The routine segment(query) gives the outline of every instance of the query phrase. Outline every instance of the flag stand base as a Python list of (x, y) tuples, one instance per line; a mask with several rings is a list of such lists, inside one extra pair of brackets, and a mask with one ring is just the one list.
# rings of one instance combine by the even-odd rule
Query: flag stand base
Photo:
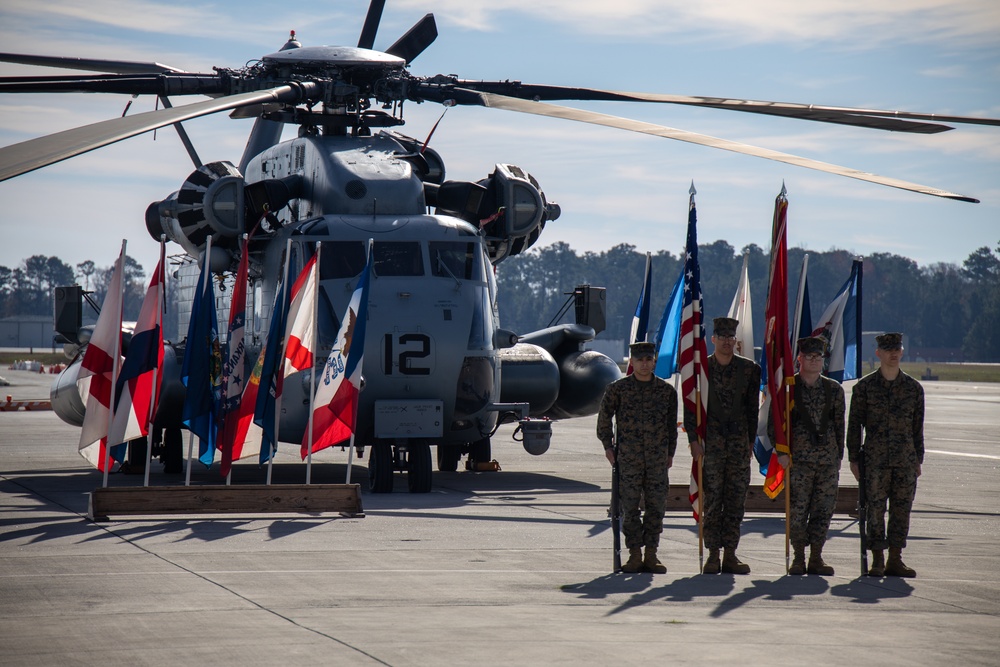
[(337, 513), (349, 517), (364, 517), (359, 484), (277, 484), (273, 485), (217, 485), (142, 487), (101, 487), (90, 494), (88, 520), (102, 522), (125, 516), (200, 515), (220, 514), (224, 515), (289, 514), (308, 514)]
[[(745, 512), (762, 513), (785, 513), (784, 490), (773, 500), (764, 493), (762, 485), (751, 485), (748, 490), (745, 507)], [(858, 500), (858, 487), (854, 485), (841, 485), (838, 489), (834, 513), (844, 515), (855, 514)], [(670, 484), (666, 507), (667, 511), (691, 511), (691, 504), (689, 500), (690, 484)]]

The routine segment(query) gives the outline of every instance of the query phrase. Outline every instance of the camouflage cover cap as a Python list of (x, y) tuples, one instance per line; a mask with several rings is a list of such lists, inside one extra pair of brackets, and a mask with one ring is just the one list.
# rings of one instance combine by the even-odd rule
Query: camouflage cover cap
[(896, 350), (902, 348), (902, 341), (903, 333), (894, 332), (892, 333), (886, 333), (876, 336), (876, 342), (879, 349), (888, 350)]
[(630, 354), (633, 358), (652, 357), (656, 357), (656, 346), (651, 342), (638, 342), (629, 345)]
[(739, 321), (736, 319), (728, 317), (718, 317), (713, 319), (713, 335), (730, 337), (736, 335), (736, 331)]
[(799, 338), (797, 342), (799, 352), (804, 355), (813, 354), (824, 354), (826, 347), (826, 341), (821, 337), (815, 336)]

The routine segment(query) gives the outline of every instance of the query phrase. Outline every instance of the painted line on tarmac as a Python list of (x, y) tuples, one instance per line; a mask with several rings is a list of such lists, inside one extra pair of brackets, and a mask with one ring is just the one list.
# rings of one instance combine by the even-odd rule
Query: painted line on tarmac
[(1000, 460), (1000, 456), (992, 455), (974, 454), (970, 453), (956, 452), (940, 450), (928, 449), (925, 453), (930, 453), (955, 456), (977, 458), (982, 458), (994, 460)]

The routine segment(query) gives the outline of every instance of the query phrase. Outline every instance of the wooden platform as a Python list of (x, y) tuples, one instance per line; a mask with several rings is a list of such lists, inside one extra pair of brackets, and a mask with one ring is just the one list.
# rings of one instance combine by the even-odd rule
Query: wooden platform
[(106, 521), (123, 516), (149, 515), (311, 513), (338, 513), (353, 517), (364, 517), (359, 484), (296, 484), (244, 485), (144, 487), (102, 487), (91, 493), (88, 517), (93, 521)]
[[(765, 495), (760, 485), (751, 485), (748, 491), (745, 508), (747, 513), (785, 513), (784, 491), (773, 501)], [(858, 498), (858, 486), (839, 486), (837, 501), (835, 507), (835, 514), (850, 515), (856, 514)], [(689, 501), (689, 484), (671, 484), (668, 495), (667, 504), (667, 511), (687, 511), (691, 509), (691, 505)]]

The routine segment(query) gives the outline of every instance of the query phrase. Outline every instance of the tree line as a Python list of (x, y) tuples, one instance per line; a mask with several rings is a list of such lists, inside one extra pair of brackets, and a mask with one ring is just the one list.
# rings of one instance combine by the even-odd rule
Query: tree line
[[(908, 258), (886, 252), (864, 257), (863, 322), (865, 331), (904, 331), (910, 351), (934, 361), (1000, 362), (1000, 242), (995, 249), (983, 246), (971, 253), (961, 266), (942, 262), (923, 267)], [(607, 327), (599, 339), (627, 339), (645, 268), (645, 254), (629, 244), (620, 244), (602, 252), (576, 253), (568, 244), (560, 242), (512, 257), (498, 265), (499, 304), (502, 326), (522, 334), (549, 326), (575, 286), (585, 284), (607, 288)], [(55, 256), (33, 255), (13, 269), (0, 265), (0, 318), (19, 315), (53, 315), (53, 288), (77, 283), (103, 303), (113, 266), (99, 267), (89, 260), (72, 267)], [(726, 315), (737, 288), (743, 257), (747, 253), (754, 318), (755, 344), (763, 343), (763, 317), (770, 260), (769, 252), (752, 243), (739, 251), (724, 240), (698, 246), (706, 317)], [(818, 318), (849, 276), (855, 256), (844, 250), (817, 252), (794, 247), (788, 250), (790, 305), (793, 309), (803, 256), (808, 253), (808, 274), (812, 318)], [(683, 257), (662, 249), (651, 256), (652, 271), (651, 328), (655, 327), (683, 265)], [(126, 255), (124, 320), (137, 319), (148, 280), (141, 264)], [(168, 305), (163, 328), (167, 337), (177, 340), (176, 313), (168, 271)]]
[[(1000, 362), (1000, 242), (995, 250), (984, 246), (971, 253), (961, 266), (941, 262), (920, 268), (912, 259), (885, 252), (864, 257), (862, 320), (864, 331), (904, 331), (909, 351), (931, 361)], [(575, 253), (567, 243), (557, 243), (510, 258), (498, 266), (498, 274), (501, 321), (504, 327), (523, 334), (549, 325), (574, 287), (583, 284), (606, 287), (607, 329), (598, 338), (627, 340), (643, 279), (646, 255), (629, 244), (621, 244), (602, 252)], [(737, 289), (744, 255), (749, 255), (748, 269), (753, 309), (755, 344), (761, 347), (770, 258), (769, 252), (752, 243), (739, 251), (724, 240), (698, 245), (706, 317), (726, 316)], [(791, 247), (788, 252), (790, 310), (794, 308), (803, 256), (809, 254), (807, 273), (811, 311), (814, 323), (850, 276), (854, 255), (844, 250), (817, 252)], [(665, 250), (651, 254), (652, 286), (650, 329), (654, 330), (684, 263), (682, 257)]]

